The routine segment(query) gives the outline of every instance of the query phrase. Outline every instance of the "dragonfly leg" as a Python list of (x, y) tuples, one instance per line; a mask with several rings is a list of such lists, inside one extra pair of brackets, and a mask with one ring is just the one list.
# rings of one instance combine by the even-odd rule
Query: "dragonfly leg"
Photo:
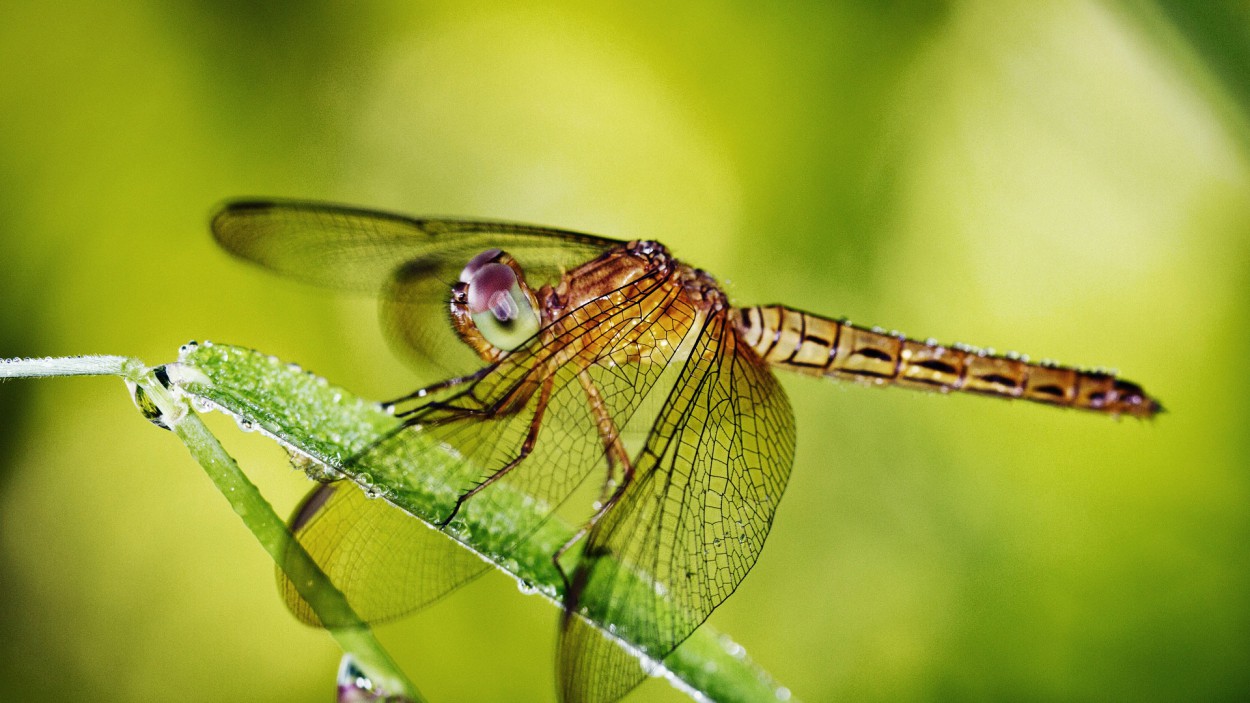
[[(460, 407), (445, 401), (431, 401), (412, 409), (397, 414), (397, 417), (402, 418), (403, 422), (385, 432), (377, 439), (349, 459), (345, 464), (350, 465), (357, 464), (373, 451), (382, 446), (407, 430), (414, 427), (433, 427), (448, 423), (468, 416), (491, 415), (488, 410)], [(442, 410), (441, 415), (432, 418), (428, 416)], [(454, 384), (437, 384), (449, 387)]]
[[(404, 422), (400, 425), (400, 430), (415, 426), (422, 426), (433, 427), (470, 416), (478, 416), (495, 417), (489, 410), (478, 408), (468, 408), (441, 401), (433, 401), (417, 408), (401, 413), (397, 416), (403, 418)], [(438, 411), (443, 411), (443, 415), (433, 418), (428, 417)]]
[[(585, 536), (591, 527), (589, 523), (581, 528), (565, 543), (553, 553), (551, 560), (562, 582), (564, 598), (564, 606), (567, 616), (575, 600), (570, 597), (574, 587), (560, 562), (563, 555)], [(582, 588), (579, 586), (579, 593)]]
[[(393, 408), (406, 401), (423, 399), (428, 396), (458, 385), (479, 380), (492, 367), (488, 366), (472, 374), (464, 376), (451, 378), (419, 389), (401, 397), (381, 403), (382, 407)], [(399, 414), (402, 416), (415, 411), (415, 409)]]
[[(562, 556), (585, 536), (593, 527), (619, 500), (625, 488), (632, 480), (634, 473), (633, 464), (624, 448), (619, 432), (602, 396), (587, 374), (579, 374), (579, 379), (587, 395), (604, 448), (607, 467), (603, 491), (599, 507), (586, 524), (552, 555), (552, 561), (564, 587), (564, 606), (566, 618), (570, 616), (583, 588), (588, 575), (584, 570), (578, 573), (576, 580), (571, 582), (560, 563)], [(614, 484), (615, 467), (618, 463), (622, 467), (620, 480)]]
[(459, 496), (449, 515), (436, 525), (441, 528), (445, 527), (452, 521), (466, 501), (501, 478), (517, 466), (532, 452), (545, 412), (550, 400), (554, 377), (548, 377), (543, 381), (540, 389), (538, 401), (525, 438), (516, 457), (469, 490)]
[(605, 459), (607, 464), (607, 474), (605, 478), (603, 491), (600, 497), (600, 503), (606, 502), (609, 498), (616, 482), (615, 476), (617, 464), (625, 468), (631, 463), (620, 437), (620, 432), (598, 388), (586, 373), (579, 373), (578, 378), (587, 396), (591, 411), (595, 419), (596, 427), (604, 446)]
[[(634, 476), (632, 463), (626, 458), (620, 482), (586, 524), (552, 555), (552, 561), (564, 587), (562, 626), (567, 625), (567, 620), (571, 617), (589, 578), (589, 569), (575, 569), (574, 580), (570, 581), (560, 562), (561, 557), (574, 545), (587, 535), (599, 520), (617, 503)], [(593, 554), (583, 553), (583, 557), (602, 556), (602, 554)]]

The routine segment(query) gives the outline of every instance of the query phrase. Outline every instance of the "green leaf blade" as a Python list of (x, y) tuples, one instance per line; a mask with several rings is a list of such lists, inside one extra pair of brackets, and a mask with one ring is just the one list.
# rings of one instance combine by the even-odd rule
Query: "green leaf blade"
[[(394, 453), (370, 459), (368, 466), (362, 469), (348, 461), (398, 427), (400, 422), (385, 410), (292, 365), (249, 349), (209, 343), (184, 345), (178, 363), (166, 367), (170, 380), (202, 409), (214, 408), (232, 415), (245, 429), (262, 431), (294, 453), (340, 473), (414, 516), (443, 515), (458, 496), (437, 481), (439, 461), (450, 461), (447, 448), (422, 441), (418, 432), (413, 440), (402, 442)], [(556, 604), (562, 603), (563, 585), (551, 555), (574, 535), (576, 529), (556, 518), (549, 518), (546, 505), (504, 485), (486, 510), (469, 500), (443, 533)], [(681, 687), (716, 700), (764, 701), (789, 700), (790, 695), (742, 654), (742, 649), (705, 625), (666, 658), (657, 673), (667, 672)], [(657, 646), (637, 633), (608, 634), (611, 628), (597, 616), (608, 611), (593, 588), (583, 594), (584, 609), (579, 613), (603, 633), (635, 652), (656, 651)], [(638, 607), (656, 607), (657, 601), (651, 601)], [(658, 607), (672, 607), (661, 599)]]

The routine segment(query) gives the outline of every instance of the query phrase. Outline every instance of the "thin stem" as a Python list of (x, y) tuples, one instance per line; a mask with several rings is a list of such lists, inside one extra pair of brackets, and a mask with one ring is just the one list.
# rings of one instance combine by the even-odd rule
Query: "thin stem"
[(60, 376), (109, 375), (128, 376), (143, 368), (142, 363), (135, 359), (119, 356), (97, 355), (93, 356), (11, 359), (0, 359), (0, 378), (27, 378)]
[[(345, 472), (346, 458), (355, 456), (394, 429), (400, 421), (374, 404), (267, 355), (238, 347), (205, 343), (184, 352), (177, 363), (166, 367), (169, 381), (184, 392), (275, 439), (296, 454), (324, 466)], [(544, 504), (518, 487), (499, 482), (490, 501), (468, 501), (447, 530), (448, 544), (421, 544), (422, 549), (454, 548), (453, 539), (514, 577), (525, 592), (537, 592), (559, 608), (563, 603), (563, 584), (550, 556), (576, 531), (570, 524), (545, 512)], [(697, 699), (748, 702), (793, 700), (792, 696), (744, 655), (744, 649), (704, 624), (661, 662), (670, 680)], [(457, 459), (450, 447), (419, 431), (369, 457), (367, 474), (356, 467), (347, 477), (385, 493), (382, 499), (413, 516), (444, 516), (455, 502), (459, 492), (441, 479)], [(613, 634), (601, 618), (613, 593), (589, 588), (583, 595), (586, 622), (639, 656), (655, 643), (643, 632)], [(639, 598), (617, 604), (624, 608), (655, 608), (645, 617), (662, 618), (681, 605), (664, 598)], [(647, 660), (647, 671), (658, 662)]]
[(344, 651), (352, 653), (376, 685), (390, 695), (417, 701), (421, 699), (417, 690), (374, 636), (371, 629), (357, 617), (344, 596), (330, 581), (289, 531), (285, 523), (211, 432), (182, 399), (175, 399), (162, 385), (154, 382), (138, 382), (162, 411), (161, 420), (180, 438), (220, 492), (276, 563), (284, 568), (302, 596), (323, 621), (353, 623), (328, 630)]
[[(336, 388), (262, 354), (245, 349), (204, 345), (197, 357), (195, 347), (186, 348), (178, 363), (151, 370), (138, 360), (114, 356), (0, 360), (0, 378), (70, 375), (119, 375), (126, 381), (142, 414), (156, 424), (174, 431), (230, 504), (323, 622), (349, 623), (329, 632), (388, 701), (421, 700), (417, 691), (328, 578), (292, 535), (282, 520), (194, 412), (183, 394), (170, 391), (162, 382), (210, 402), (239, 419), (245, 419), (285, 445), (332, 465), (358, 445), (394, 423), (394, 418)], [(791, 700), (790, 693), (744, 656), (741, 647), (704, 625), (663, 660), (668, 679), (694, 697), (728, 701)], [(570, 529), (557, 520), (547, 521), (526, 544), (531, 550), (510, 550), (503, 562), (488, 538), (512, 521), (525, 525), (528, 506), (523, 502), (515, 506), (495, 506), (501, 513), (486, 512), (475, 519), (474, 539), (464, 545), (497, 563), (528, 589), (535, 589), (558, 606), (562, 601), (550, 554), (567, 539)], [(303, 442), (288, 436), (293, 429)], [(435, 461), (437, 451), (424, 458)]]

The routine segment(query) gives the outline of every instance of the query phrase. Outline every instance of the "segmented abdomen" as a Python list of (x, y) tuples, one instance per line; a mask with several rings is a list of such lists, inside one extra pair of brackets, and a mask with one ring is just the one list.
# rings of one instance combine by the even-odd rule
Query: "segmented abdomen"
[(869, 329), (776, 305), (736, 309), (736, 321), (740, 335), (760, 356), (772, 365), (808, 374), (943, 391), (962, 391), (1085, 409), (1114, 415), (1127, 414), (1139, 417), (1152, 417), (1163, 409), (1136, 384), (1102, 371), (1089, 371), (1048, 363), (1031, 363), (1021, 357), (1001, 356), (965, 346), (948, 346)]

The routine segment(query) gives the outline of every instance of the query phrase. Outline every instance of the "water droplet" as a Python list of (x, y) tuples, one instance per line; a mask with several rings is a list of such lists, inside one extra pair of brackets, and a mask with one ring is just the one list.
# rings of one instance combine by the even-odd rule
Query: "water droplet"
[(472, 538), (472, 533), (461, 519), (457, 519), (442, 528), (443, 531), (459, 541), (467, 543)]
[(371, 474), (362, 472), (355, 476), (355, 480), (364, 493), (367, 498), (375, 498), (379, 495), (378, 490), (375, 485)]
[(778, 687), (775, 691), (775, 696), (778, 701), (790, 701), (792, 697), (792, 692), (787, 687)]
[(133, 402), (139, 410), (143, 417), (157, 426), (167, 430), (171, 428), (165, 421), (164, 415), (160, 409), (150, 397), (143, 387), (135, 383), (127, 381), (127, 384), (130, 389)]
[(289, 458), (293, 468), (302, 472), (311, 479), (320, 483), (330, 483), (342, 478), (342, 472), (335, 468), (306, 454), (292, 450), (288, 450)]
[(381, 692), (376, 690), (373, 683), (359, 666), (352, 655), (346, 653), (341, 660), (339, 670), (336, 676), (337, 690), (337, 700), (341, 703), (359, 703), (365, 701), (377, 700)]

